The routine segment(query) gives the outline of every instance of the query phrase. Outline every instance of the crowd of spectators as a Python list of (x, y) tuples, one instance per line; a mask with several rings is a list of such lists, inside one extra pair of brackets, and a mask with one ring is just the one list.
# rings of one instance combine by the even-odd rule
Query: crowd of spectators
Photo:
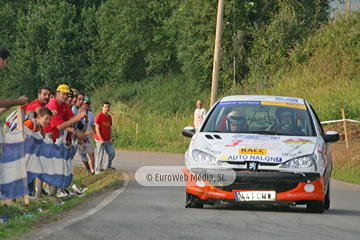
[[(56, 89), (54, 95), (49, 86), (39, 87), (37, 99), (29, 102), (27, 96), (21, 96), (17, 99), (0, 99), (0, 115), (14, 106), (21, 106), (27, 117), (23, 125), (32, 131), (41, 133), (43, 138), (49, 137), (55, 143), (60, 144), (62, 143), (68, 148), (76, 147), (83, 163), (89, 174), (100, 174), (102, 170), (114, 170), (111, 164), (115, 154), (115, 150), (112, 141), (112, 130), (111, 132), (112, 120), (109, 113), (110, 107), (110, 103), (105, 101), (102, 105), (102, 110), (95, 118), (91, 108), (91, 104), (90, 97), (85, 95), (85, 93), (72, 88), (65, 84), (61, 84)], [(10, 52), (3, 47), (0, 47), (0, 71), (4, 70), (7, 65), (10, 58)], [(40, 189), (34, 188), (34, 184), (29, 184), (30, 192), (42, 191), (43, 195), (50, 195), (51, 186), (45, 183), (45, 190), (42, 185)], [(56, 197), (65, 197), (69, 196), (69, 191), (58, 187)], [(104, 150), (109, 156), (102, 166)], [(93, 141), (95, 137), (96, 145), (96, 159)], [(40, 181), (36, 178), (35, 182)]]

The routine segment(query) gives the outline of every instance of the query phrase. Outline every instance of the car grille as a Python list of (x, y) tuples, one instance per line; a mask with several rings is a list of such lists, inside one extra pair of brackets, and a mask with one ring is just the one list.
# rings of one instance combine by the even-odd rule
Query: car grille
[(232, 183), (233, 184), (227, 186), (223, 186), (222, 189), (227, 191), (238, 190), (272, 190), (277, 192), (278, 193), (288, 191), (293, 189), (297, 187), (299, 182), (295, 181), (237, 181), (236, 179), (236, 181)]

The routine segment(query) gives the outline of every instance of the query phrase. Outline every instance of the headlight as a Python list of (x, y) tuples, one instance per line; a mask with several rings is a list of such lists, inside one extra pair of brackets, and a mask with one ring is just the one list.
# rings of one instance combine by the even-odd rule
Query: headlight
[(224, 165), (224, 163), (220, 160), (213, 156), (207, 153), (194, 149), (192, 152), (193, 159), (198, 162), (201, 163), (211, 165)]
[(280, 168), (294, 168), (298, 169), (303, 168), (309, 168), (315, 166), (316, 169), (315, 163), (316, 161), (316, 155), (309, 155), (302, 157), (293, 159), (286, 162), (281, 165), (280, 164)]

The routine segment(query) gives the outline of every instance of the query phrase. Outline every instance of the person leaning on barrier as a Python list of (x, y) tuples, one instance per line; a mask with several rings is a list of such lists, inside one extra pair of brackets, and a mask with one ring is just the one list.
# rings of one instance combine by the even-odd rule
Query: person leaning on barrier
[(45, 134), (49, 133), (53, 133), (52, 139), (54, 143), (58, 137), (59, 139), (60, 131), (66, 129), (71, 132), (79, 139), (86, 142), (88, 139), (86, 135), (80, 131), (72, 127), (74, 124), (84, 118), (86, 114), (85, 110), (80, 112), (75, 116), (67, 104), (65, 103), (70, 92), (70, 87), (64, 84), (58, 86), (55, 97), (50, 100), (46, 106), (51, 110), (55, 110), (58, 114), (52, 117), (49, 125), (47, 125), (44, 129)]
[[(45, 107), (45, 105), (49, 102), (51, 94), (51, 90), (49, 87), (45, 86), (38, 88), (38, 98), (30, 102), (22, 107), (22, 109), (24, 109), (25, 114), (28, 114), (29, 116), (28, 112), (31, 111), (34, 113), (34, 117), (36, 118), (36, 114), (38, 110), (39, 109)], [(57, 112), (52, 112), (53, 115), (57, 114), (55, 113)]]
[[(23, 105), (28, 101), (28, 97), (24, 96), (21, 96), (17, 99), (0, 99), (0, 115), (4, 113), (6, 111), (11, 107), (19, 105)], [(10, 58), (10, 52), (6, 49), (4, 47), (0, 47), (0, 71), (4, 70), (4, 69), (8, 64), (8, 62)]]

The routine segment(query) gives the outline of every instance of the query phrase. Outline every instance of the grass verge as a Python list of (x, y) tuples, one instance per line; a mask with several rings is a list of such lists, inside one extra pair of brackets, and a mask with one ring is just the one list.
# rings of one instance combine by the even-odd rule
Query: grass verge
[(360, 172), (360, 164), (359, 162), (355, 162), (351, 160), (347, 160), (343, 162), (342, 163), (334, 161), (333, 171), (332, 174), (332, 178), (343, 181), (358, 184), (360, 184), (360, 178), (359, 180)]
[[(33, 228), (38, 227), (47, 222), (59, 219), (64, 211), (65, 210), (83, 203), (86, 199), (91, 198), (106, 191), (120, 188), (120, 180), (121, 174), (117, 171), (108, 170), (98, 175), (91, 175), (86, 171), (84, 167), (74, 167), (74, 177), (70, 187), (74, 184), (79, 188), (83, 189), (88, 188), (85, 195), (82, 197), (75, 195), (65, 198), (57, 198), (53, 196), (41, 198), (42, 199), (31, 199), (29, 206), (26, 206), (22, 198), (16, 199), (16, 203), (11, 200), (4, 200), (0, 201), (0, 216), (7, 216), (10, 221), (0, 223), (0, 239), (16, 239), (20, 237), (24, 234), (30, 232)], [(41, 209), (45, 212), (41, 212), (37, 209)]]

